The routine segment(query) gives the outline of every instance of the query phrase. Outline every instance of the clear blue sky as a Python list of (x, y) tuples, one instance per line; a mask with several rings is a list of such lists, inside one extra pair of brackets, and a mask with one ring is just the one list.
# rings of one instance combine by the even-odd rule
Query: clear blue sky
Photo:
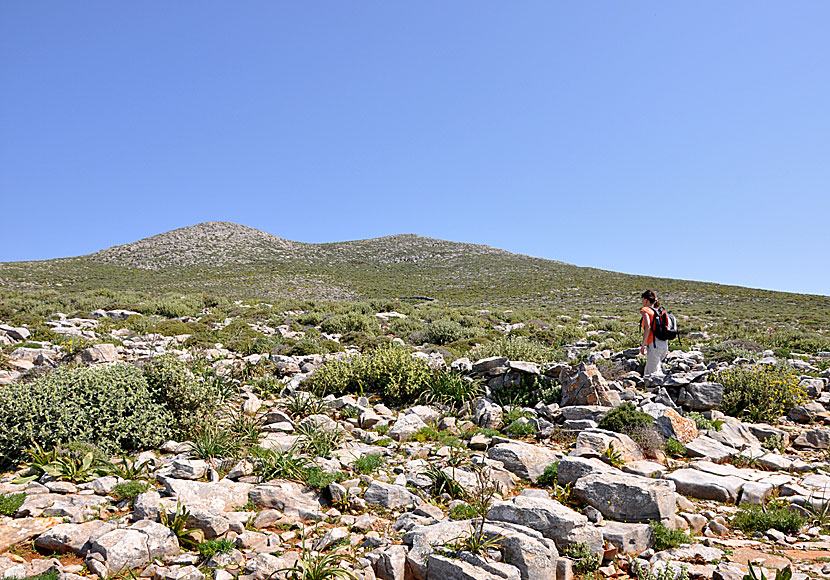
[(260, 1), (84, 2), (6, 0), (0, 6), (0, 261), (40, 259), (83, 254), (205, 220), (234, 221), (289, 239), (310, 242), (338, 241), (404, 233), (493, 245), (515, 252), (618, 271), (830, 295), (830, 40), (830, 3), (822, 1), (637, 2), (345, 1), (295, 2)]

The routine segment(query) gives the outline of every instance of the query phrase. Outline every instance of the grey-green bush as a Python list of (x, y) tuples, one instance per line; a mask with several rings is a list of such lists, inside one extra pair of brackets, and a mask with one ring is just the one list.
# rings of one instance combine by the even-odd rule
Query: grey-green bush
[(347, 332), (361, 332), (374, 334), (378, 329), (378, 325), (374, 317), (353, 313), (346, 313), (332, 316), (323, 320), (320, 324), (320, 328), (323, 332), (330, 333), (343, 334)]
[(427, 330), (428, 341), (434, 344), (442, 345), (460, 340), (466, 337), (466, 331), (459, 323), (451, 320), (442, 319), (434, 321), (430, 324)]
[(367, 393), (377, 393), (394, 402), (413, 402), (424, 390), (433, 376), (429, 368), (423, 361), (414, 359), (406, 348), (393, 344), (379, 346), (368, 354), (328, 362), (312, 374), (306, 382), (307, 386), (316, 393), (322, 396), (330, 394), (340, 395), (346, 393), (360, 394)]
[(216, 404), (218, 396), (208, 382), (199, 382), (185, 363), (169, 355), (156, 358), (144, 368), (144, 373), (150, 393), (153, 399), (171, 411), (174, 421), (174, 425), (179, 428), (187, 428), (200, 419), (202, 412), (210, 410)]
[(105, 452), (113, 454), (122, 450), (144, 449), (157, 446), (169, 437), (172, 417), (167, 408), (154, 402), (146, 381), (140, 370), (128, 364), (117, 364), (111, 366), (73, 367), (63, 368), (30, 383), (14, 383), (0, 390), (0, 464), (12, 464), (23, 458), (25, 449), (37, 444), (48, 449), (60, 443), (79, 441), (92, 443)]

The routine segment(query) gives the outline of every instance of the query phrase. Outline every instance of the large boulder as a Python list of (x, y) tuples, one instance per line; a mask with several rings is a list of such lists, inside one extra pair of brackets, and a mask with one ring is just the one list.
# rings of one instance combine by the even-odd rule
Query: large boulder
[(171, 530), (160, 524), (147, 520), (142, 520), (129, 528), (112, 530), (92, 541), (87, 556), (87, 563), (92, 568), (97, 568), (91, 561), (102, 562), (109, 574), (118, 574), (125, 571), (142, 567), (156, 558), (163, 560), (177, 554), (180, 549), (176, 535)]
[(480, 427), (490, 429), (497, 429), (501, 426), (503, 417), (503, 412), (501, 407), (492, 401), (486, 398), (480, 397), (475, 400), (473, 404), (473, 421)]
[(722, 403), (723, 397), (723, 385), (711, 382), (701, 382), (699, 383), (689, 383), (681, 388), (677, 401), (680, 405), (693, 411), (701, 411), (715, 409)]
[(0, 517), (0, 553), (4, 552), (13, 546), (20, 543), (28, 541), (45, 532), (52, 527), (61, 523), (61, 519), (56, 517), (36, 518), (27, 518), (9, 519)]
[(574, 450), (572, 450), (571, 455), (586, 457), (600, 457), (613, 446), (614, 452), (619, 452), (623, 461), (633, 461), (646, 459), (641, 449), (628, 435), (599, 429), (586, 429), (579, 433)]
[(81, 359), (85, 362), (96, 364), (101, 363), (118, 362), (118, 353), (115, 345), (108, 343), (101, 343), (85, 349), (81, 351)]
[(434, 553), (429, 556), (427, 567), (427, 580), (520, 580), (520, 575), (518, 569), (510, 565), (497, 562), (466, 552), (462, 552), (459, 558), (452, 558)]
[(527, 496), (518, 496), (507, 500), (494, 503), (487, 515), (492, 520), (512, 523), (533, 529), (541, 533), (544, 537), (552, 539), (560, 550), (564, 550), (571, 543), (586, 543), (594, 553), (603, 553), (602, 533), (588, 522), (588, 518), (554, 500)]
[(702, 499), (734, 503), (737, 499), (745, 480), (732, 476), (722, 476), (696, 469), (684, 468), (675, 471), (665, 476), (667, 480), (674, 482), (677, 491), (685, 496)]
[(83, 557), (89, 548), (90, 543), (101, 536), (115, 529), (114, 524), (100, 520), (94, 520), (78, 524), (60, 524), (50, 529), (35, 540), (35, 547), (49, 552), (62, 553), (71, 553)]
[(573, 488), (573, 494), (575, 498), (599, 510), (606, 518), (626, 522), (645, 522), (653, 520), (672, 520), (676, 512), (675, 487), (671, 481), (657, 480), (621, 473), (616, 474), (606, 473), (588, 475), (579, 478)]
[(683, 444), (689, 443), (698, 436), (698, 430), (693, 420), (682, 416), (672, 409), (666, 408), (661, 410), (656, 419), (655, 423), (659, 431), (667, 438), (675, 438)]
[(249, 500), (259, 507), (279, 510), (287, 516), (307, 520), (320, 520), (324, 519), (321, 509), (323, 504), (320, 493), (313, 489), (298, 483), (289, 481), (277, 481), (259, 485), (250, 489)]
[(562, 458), (561, 454), (553, 450), (531, 444), (519, 442), (511, 442), (507, 443), (500, 443), (492, 447), (488, 452), (489, 458), (503, 463), (506, 469), (524, 479), (534, 481), (544, 472), (545, 468)]
[(802, 432), (793, 442), (795, 446), (817, 449), (826, 449), (830, 448), (830, 429), (824, 428), (818, 428)]
[(386, 483), (375, 480), (369, 485), (364, 494), (363, 498), (367, 503), (391, 509), (407, 507), (411, 507), (420, 503), (419, 498), (411, 492), (404, 486)]
[(221, 512), (232, 511), (236, 508), (245, 506), (249, 500), (249, 492), (254, 485), (247, 483), (233, 482), (225, 480), (213, 483), (180, 479), (169, 477), (159, 477), (160, 481), (164, 486), (166, 495), (174, 498), (191, 509), (213, 509)]
[(596, 405), (608, 407), (615, 407), (620, 405), (621, 401), (618, 393), (609, 389), (605, 380), (596, 366), (583, 363), (571, 368), (563, 368), (560, 372), (559, 381), (562, 386), (561, 406), (580, 405)]
[[(497, 542), (501, 548), (504, 562), (518, 568), (522, 580), (547, 580), (554, 576), (558, 551), (554, 542), (535, 530), (515, 524), (488, 520), (484, 526), (484, 533), (489, 537), (498, 538)], [(442, 546), (470, 532), (477, 520), (464, 520), (462, 521), (445, 521), (430, 525), (414, 527), (402, 537), (404, 544), (411, 546), (407, 559), (408, 568), (415, 580), (424, 580), (426, 576), (427, 559), (434, 546)]]

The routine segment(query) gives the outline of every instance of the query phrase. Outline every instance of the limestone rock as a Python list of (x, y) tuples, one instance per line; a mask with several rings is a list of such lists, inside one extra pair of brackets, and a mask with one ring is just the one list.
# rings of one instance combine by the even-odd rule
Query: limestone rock
[(559, 377), (559, 381), (562, 386), (561, 407), (576, 405), (596, 405), (608, 407), (615, 407), (620, 405), (621, 401), (617, 393), (609, 389), (605, 380), (595, 365), (582, 363), (573, 368), (563, 368)]
[(500, 443), (492, 447), (488, 452), (489, 458), (503, 463), (506, 469), (524, 479), (534, 481), (544, 472), (545, 468), (562, 458), (561, 454), (553, 450), (531, 444), (520, 442), (512, 442), (508, 443)]
[(633, 475), (604, 473), (584, 476), (577, 481), (573, 489), (574, 497), (598, 510), (607, 518), (625, 522), (645, 522), (653, 520), (673, 519), (676, 510), (675, 487), (672, 482), (664, 480), (654, 480)]

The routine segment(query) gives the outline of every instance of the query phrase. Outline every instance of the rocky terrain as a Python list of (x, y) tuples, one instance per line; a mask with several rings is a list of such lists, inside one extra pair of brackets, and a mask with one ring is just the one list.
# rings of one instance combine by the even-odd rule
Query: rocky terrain
[[(481, 311), (496, 339), (480, 334), (440, 335), (462, 327), (433, 321), (422, 331), (403, 323), (416, 317), (389, 310), (363, 314), (378, 324), (376, 343), (359, 345), (362, 333), (335, 332), (335, 325), (357, 314), (317, 315), (311, 310), (283, 311), (275, 323), (203, 313), (160, 320), (126, 309), (49, 314), (40, 322), (0, 324), (4, 358), (0, 360), (0, 451), (7, 455), (0, 481), (0, 578), (52, 576), (65, 580), (134, 576), (167, 580), (300, 578), (431, 579), (709, 578), (740, 579), (751, 572), (771, 578), (788, 567), (797, 579), (830, 577), (830, 402), (828, 350), (763, 349), (745, 340), (726, 353), (711, 328), (686, 337), (682, 349), (672, 350), (663, 364), (664, 376), (643, 378), (643, 360), (621, 332), (597, 331), (602, 320), (579, 319), (580, 338), (564, 339), (556, 352), (521, 334), (535, 323), (506, 321)], [(148, 386), (158, 408), (176, 399), (153, 446), (132, 445), (116, 434), (124, 451), (113, 455), (106, 422), (91, 409), (58, 400), (55, 409), (74, 409), (65, 426), (60, 412), (40, 409), (66, 384), (93, 397), (130, 380)], [(31, 422), (41, 416), (79, 439), (48, 444), (49, 431)], [(202, 323), (228, 342), (195, 343), (186, 331)], [(110, 409), (102, 398), (100, 416), (115, 414), (124, 422), (141, 409)], [(466, 341), (482, 343), (458, 357), (452, 349)], [(33, 433), (34, 441), (13, 441), (9, 431)], [(147, 332), (143, 318), (149, 318), (168, 332)], [(311, 342), (329, 352), (298, 352)], [(87, 419), (91, 435), (79, 436)], [(237, 303), (239, 311), (258, 307)]]

